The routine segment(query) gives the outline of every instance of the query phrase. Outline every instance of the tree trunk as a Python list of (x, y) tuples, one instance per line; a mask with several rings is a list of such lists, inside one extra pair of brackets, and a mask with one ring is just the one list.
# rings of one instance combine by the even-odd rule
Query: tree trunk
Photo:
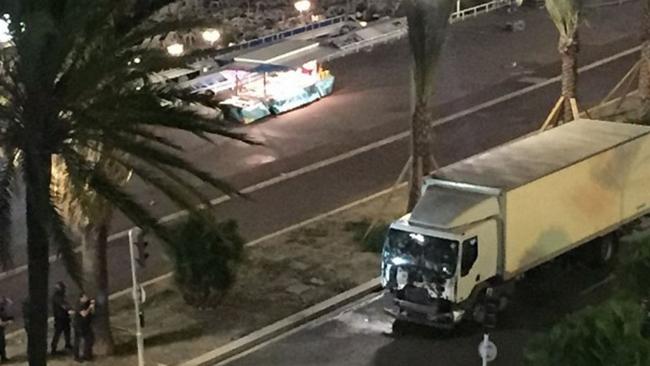
[(639, 72), (639, 85), (638, 83), (639, 96), (641, 100), (641, 110), (643, 115), (647, 108), (650, 101), (650, 0), (643, 0), (642, 31), (642, 39), (641, 62)]
[(564, 109), (563, 118), (564, 122), (569, 122), (575, 119), (574, 118), (571, 106), (571, 98), (576, 98), (576, 89), (578, 73), (577, 70), (577, 58), (578, 50), (577, 33), (576, 33), (572, 42), (565, 46), (560, 46), (560, 51), (562, 63), (562, 94), (565, 98), (564, 103)]
[[(27, 350), (29, 366), (43, 366), (47, 365), (48, 317), (49, 241), (48, 237), (46, 213), (50, 204), (49, 195), (51, 172), (51, 156), (45, 152), (32, 150), (25, 152), (24, 177), (26, 189), (27, 252), (28, 256), (28, 289), (30, 301), (29, 311), (28, 342)], [(33, 144), (37, 147), (41, 144)]]
[(110, 217), (110, 216), (96, 229), (86, 229), (82, 237), (83, 250), (82, 255), (85, 286), (85, 290), (87, 294), (96, 300), (96, 311), (93, 324), (95, 332), (95, 342), (94, 351), (96, 355), (104, 356), (113, 354), (114, 350), (114, 342), (111, 329), (110, 322), (108, 275), (107, 252), (108, 236)]
[(436, 167), (433, 151), (433, 131), (430, 108), (427, 101), (420, 100), (416, 102), (412, 120), (411, 146), (412, 152), (412, 164), (411, 177), (409, 185), (409, 198), (407, 210), (410, 212), (413, 209), (419, 198), (424, 177), (428, 174)]

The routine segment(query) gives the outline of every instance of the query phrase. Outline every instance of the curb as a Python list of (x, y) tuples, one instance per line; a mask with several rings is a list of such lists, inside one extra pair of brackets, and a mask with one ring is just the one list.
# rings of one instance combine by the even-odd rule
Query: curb
[(274, 338), (286, 332), (350, 303), (380, 289), (380, 279), (376, 278), (338, 295), (258, 330), (248, 335), (220, 347), (212, 351), (176, 366), (204, 366), (213, 365), (228, 359)]

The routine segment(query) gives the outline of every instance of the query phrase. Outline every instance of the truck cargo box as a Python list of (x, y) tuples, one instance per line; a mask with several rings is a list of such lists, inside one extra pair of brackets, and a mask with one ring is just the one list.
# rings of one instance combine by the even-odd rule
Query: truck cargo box
[[(610, 232), (623, 224), (649, 212), (650, 208), (650, 127), (628, 124), (588, 120), (578, 120), (541, 133), (534, 134), (461, 161), (441, 169), (431, 176), (432, 181), (450, 182), (455, 188), (434, 188), (430, 192), (429, 206), (425, 205), (427, 192), (410, 217), (420, 225), (439, 227), (452, 223), (463, 224), (463, 220), (453, 220), (457, 218), (473, 216), (481, 220), (480, 210), (474, 209), (475, 215), (466, 215), (474, 207), (493, 207), (488, 212), (494, 212), (497, 207), (490, 203), (498, 199), (498, 213), (502, 227), (501, 252), (498, 271), (506, 280), (592, 239)], [(448, 212), (444, 215), (431, 216), (431, 203), (446, 195), (445, 190), (475, 190), (476, 186), (489, 188), (485, 191), (501, 192), (496, 195), (485, 193), (482, 198), (474, 194), (457, 207), (458, 213)], [(445, 219), (446, 223), (436, 222)]]

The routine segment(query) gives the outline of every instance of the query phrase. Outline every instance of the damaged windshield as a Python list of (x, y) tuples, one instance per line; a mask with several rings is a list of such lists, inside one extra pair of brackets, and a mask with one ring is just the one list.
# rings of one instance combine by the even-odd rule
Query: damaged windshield
[(451, 240), (433, 237), (420, 234), (393, 229), (390, 229), (384, 249), (384, 257), (394, 265), (413, 265), (432, 272), (438, 276), (447, 279), (453, 277), (456, 271), (458, 255), (458, 241)]

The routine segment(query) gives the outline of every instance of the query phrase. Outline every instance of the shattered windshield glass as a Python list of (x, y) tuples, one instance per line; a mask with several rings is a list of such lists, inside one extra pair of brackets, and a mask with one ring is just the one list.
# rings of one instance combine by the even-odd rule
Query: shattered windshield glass
[(433, 237), (420, 234), (393, 229), (390, 229), (385, 247), (385, 257), (395, 265), (413, 265), (432, 272), (438, 277), (449, 279), (455, 274), (456, 270), (458, 255), (458, 241), (451, 240)]

